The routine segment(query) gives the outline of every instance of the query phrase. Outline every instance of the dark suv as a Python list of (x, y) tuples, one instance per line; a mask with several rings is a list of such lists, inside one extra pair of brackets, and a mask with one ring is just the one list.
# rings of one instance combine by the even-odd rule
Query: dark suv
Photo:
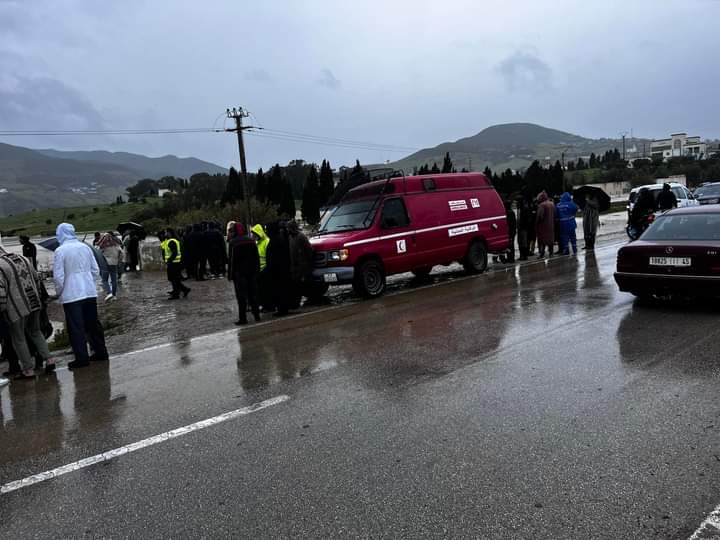
[(714, 204), (720, 203), (720, 182), (709, 182), (701, 185), (695, 190), (694, 195), (701, 205)]

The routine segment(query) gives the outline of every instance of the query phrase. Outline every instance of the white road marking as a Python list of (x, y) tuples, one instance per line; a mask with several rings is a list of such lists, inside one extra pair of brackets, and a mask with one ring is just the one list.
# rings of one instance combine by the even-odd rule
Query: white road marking
[(715, 538), (720, 538), (720, 505), (714, 509), (702, 523), (698, 529), (692, 535), (689, 540), (698, 540), (702, 538), (708, 539)]
[(70, 473), (120, 456), (200, 430), (235, 418), (253, 413), (281, 403), (291, 399), (286, 395), (281, 395), (273, 398), (238, 409), (179, 428), (133, 443), (50, 470), (15, 481), (0, 486), (0, 494), (4, 494)]

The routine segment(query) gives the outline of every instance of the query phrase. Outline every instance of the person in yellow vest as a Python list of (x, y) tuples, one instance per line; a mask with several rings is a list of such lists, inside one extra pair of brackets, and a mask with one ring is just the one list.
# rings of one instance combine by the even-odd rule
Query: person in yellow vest
[(260, 272), (257, 279), (260, 303), (264, 312), (273, 312), (274, 308), (271, 279), (266, 268), (266, 258), (267, 250), (270, 240), (262, 224), (257, 224), (251, 228), (251, 232), (255, 240), (257, 247), (260, 263)]
[(185, 298), (191, 290), (182, 283), (182, 260), (181, 245), (173, 229), (167, 228), (160, 236), (163, 259), (167, 267), (167, 276), (172, 286), (172, 290), (169, 294), (171, 300), (175, 300), (179, 299), (181, 293)]

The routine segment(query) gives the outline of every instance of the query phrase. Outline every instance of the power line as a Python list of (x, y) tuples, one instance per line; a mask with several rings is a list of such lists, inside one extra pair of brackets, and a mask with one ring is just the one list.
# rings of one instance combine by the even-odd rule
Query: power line
[(255, 131), (248, 131), (247, 134), (254, 137), (264, 138), (291, 142), (315, 144), (323, 146), (327, 146), (367, 150), (383, 152), (395, 152), (406, 153), (417, 149), (413, 149), (376, 145), (371, 146), (363, 144), (337, 142), (295, 137), (282, 135), (271, 133), (266, 133)]
[(171, 134), (194, 133), (199, 133), (222, 132), (222, 129), (202, 128), (178, 128), (174, 129), (148, 129), (106, 130), (10, 130), (0, 131), (0, 136), (63, 136), (86, 135), (130, 135), (153, 134)]
[[(258, 127), (253, 129), (263, 131), (246, 130), (247, 134), (259, 137), (290, 142), (301, 142), (326, 146), (390, 152), (410, 152), (419, 150), (417, 148), (355, 140), (323, 136), (297, 132)], [(90, 135), (94, 136), (109, 135), (151, 135), (221, 133), (236, 130), (232, 129), (211, 127), (213, 128), (172, 128), (150, 129), (103, 129), (81, 130), (0, 130), (0, 137), (45, 136), (81, 136)]]
[(296, 132), (272, 129), (273, 128), (260, 128), (265, 132), (304, 139), (309, 139), (332, 142), (352, 144), (367, 146), (389, 148), (405, 151), (412, 151), (417, 150), (417, 148), (386, 144), (380, 144), (371, 142), (346, 139), (331, 137), (319, 136)]

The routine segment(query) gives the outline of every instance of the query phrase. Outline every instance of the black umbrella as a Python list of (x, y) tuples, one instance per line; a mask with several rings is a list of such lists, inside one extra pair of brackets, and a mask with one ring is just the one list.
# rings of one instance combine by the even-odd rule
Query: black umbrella
[(601, 189), (593, 186), (589, 186), (585, 185), (578, 188), (573, 191), (573, 200), (581, 209), (585, 208), (587, 197), (594, 197), (598, 202), (600, 212), (608, 210), (611, 205), (611, 199), (609, 195)]
[(38, 245), (39, 245), (44, 248), (54, 252), (59, 246), (59, 242), (56, 237), (53, 237), (39, 242)]
[(138, 235), (143, 240), (146, 236), (146, 231), (142, 225), (134, 222), (126, 222), (120, 223), (117, 227), (117, 231), (123, 236), (129, 233), (134, 233)]

